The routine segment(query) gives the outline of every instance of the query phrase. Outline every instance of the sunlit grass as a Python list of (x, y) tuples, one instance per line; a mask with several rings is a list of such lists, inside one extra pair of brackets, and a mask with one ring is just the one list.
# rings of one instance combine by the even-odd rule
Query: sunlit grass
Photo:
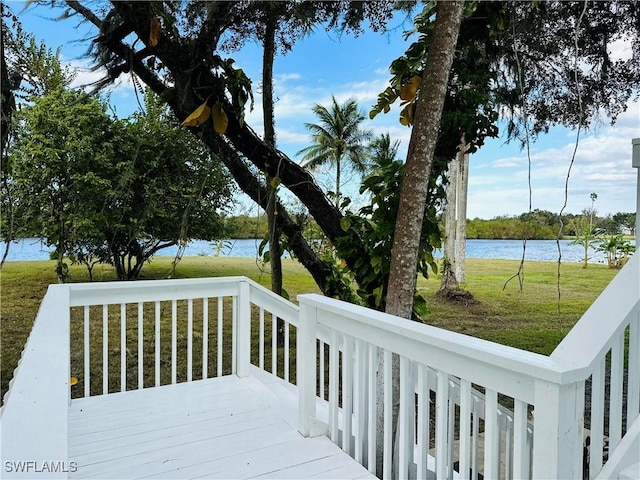
[[(419, 290), (426, 297), (430, 311), (423, 320), (431, 325), (548, 355), (614, 276), (616, 272), (600, 265), (592, 265), (586, 270), (579, 264), (565, 264), (561, 266), (560, 295), (558, 291), (557, 264), (552, 262), (527, 262), (524, 269), (524, 286), (521, 292), (516, 278), (503, 289), (505, 282), (518, 271), (518, 261), (469, 259), (467, 263), (467, 282), (463, 287), (473, 294), (477, 302), (469, 305), (447, 303), (435, 296), (440, 281), (438, 276), (419, 281)], [(3, 396), (17, 363), (48, 285), (56, 282), (54, 262), (38, 261), (34, 262), (8, 262), (0, 273), (1, 361), (1, 388)], [(190, 257), (182, 260), (176, 271), (176, 278), (232, 276), (246, 276), (268, 287), (270, 278), (253, 259), (214, 257)], [(283, 264), (285, 273), (284, 286), (294, 301), (299, 293), (320, 292), (309, 274), (295, 261), (285, 260)], [(131, 388), (138, 384), (135, 357), (137, 353), (137, 327), (135, 306), (128, 306), (127, 336), (128, 382)], [(145, 386), (153, 385), (153, 325), (144, 323)], [(168, 278), (171, 274), (171, 259), (158, 257), (143, 269), (142, 280)], [(194, 303), (194, 372), (201, 372), (201, 337), (201, 301)], [(111, 306), (109, 338), (110, 352), (118, 359), (120, 340), (119, 311)], [(94, 355), (91, 360), (92, 370), (92, 394), (101, 391), (101, 357)], [(72, 340), (76, 345), (82, 343), (82, 312), (73, 314)], [(99, 266), (94, 271), (94, 280), (109, 281), (115, 279), (111, 267)], [(184, 359), (186, 347), (186, 326), (178, 326), (179, 356)], [(73, 266), (70, 281), (81, 282), (89, 280), (85, 269)], [(119, 389), (120, 367), (116, 362), (109, 380), (110, 390)], [(72, 355), (72, 371), (82, 372), (82, 349)], [(101, 322), (92, 325), (92, 343), (101, 341)], [(217, 341), (214, 325), (209, 330), (209, 343)], [(169, 374), (165, 368), (162, 372), (162, 384), (167, 383)], [(212, 374), (218, 367), (213, 359), (208, 366)], [(225, 305), (225, 317), (230, 318), (231, 305)], [(213, 298), (208, 309), (213, 313), (217, 307)], [(169, 335), (168, 326), (163, 324), (162, 336)], [(230, 349), (230, 341), (225, 338), (224, 349)], [(179, 377), (186, 376), (183, 368), (178, 373)], [(228, 372), (231, 366), (224, 364), (224, 372)], [(267, 348), (267, 364), (270, 360), (270, 352)], [(179, 309), (184, 310), (187, 306), (180, 304)], [(81, 382), (75, 389), (84, 388)]]

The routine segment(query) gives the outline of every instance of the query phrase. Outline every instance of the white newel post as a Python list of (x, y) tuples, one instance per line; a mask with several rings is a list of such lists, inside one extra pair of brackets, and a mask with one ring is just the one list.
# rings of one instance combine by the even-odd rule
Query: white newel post
[(584, 381), (562, 385), (542, 380), (536, 380), (535, 391), (533, 457), (533, 479), (571, 479), (582, 478), (583, 458), (584, 400)]
[(316, 334), (317, 308), (307, 304), (300, 297), (299, 302), (299, 328), (297, 334), (297, 383), (299, 395), (299, 432), (304, 436), (311, 436), (316, 414)]
[(238, 377), (249, 377), (250, 359), (251, 331), (251, 317), (250, 288), (248, 282), (240, 280), (237, 306), (238, 310), (237, 315), (237, 332), (235, 332), (237, 349), (236, 373)]

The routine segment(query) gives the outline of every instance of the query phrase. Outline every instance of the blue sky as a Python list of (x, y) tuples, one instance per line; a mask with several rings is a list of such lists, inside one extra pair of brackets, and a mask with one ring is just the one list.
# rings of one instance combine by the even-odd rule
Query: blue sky
[[(304, 123), (317, 121), (310, 109), (316, 103), (328, 105), (333, 94), (340, 102), (352, 97), (356, 99), (367, 117), (365, 125), (377, 134), (389, 132), (392, 137), (401, 141), (400, 156), (404, 158), (411, 130), (398, 124), (398, 109), (369, 121), (367, 115), (377, 96), (386, 86), (390, 62), (401, 55), (408, 45), (403, 39), (403, 32), (412, 25), (400, 18), (391, 23), (392, 31), (383, 34), (368, 32), (356, 38), (320, 30), (296, 44), (292, 52), (276, 58), (274, 69), (276, 104), (276, 128), (278, 147), (296, 160), (296, 152), (308, 145), (309, 137)], [(589, 194), (594, 191), (599, 196), (594, 206), (600, 214), (635, 211), (637, 173), (631, 166), (631, 139), (640, 137), (640, 104), (629, 102), (628, 111), (620, 115), (615, 126), (611, 127), (605, 116), (587, 132), (582, 132), (570, 179), (566, 212), (577, 213), (590, 206)], [(528, 158), (518, 144), (508, 144), (502, 139), (489, 139), (482, 148), (470, 158), (468, 217), (491, 218), (498, 215), (517, 215), (529, 209)], [(564, 186), (576, 139), (576, 132), (563, 128), (555, 128), (531, 145), (531, 167), (532, 207), (558, 212), (564, 204)], [(98, 78), (100, 74), (88, 71), (89, 60), (80, 58), (87, 47), (75, 41), (91, 30), (86, 24), (78, 27), (75, 19), (56, 22), (49, 19), (51, 11), (45, 7), (37, 7), (19, 15), (24, 28), (52, 48), (61, 47), (62, 60), (82, 69), (76, 80), (77, 85)], [(229, 53), (253, 80), (256, 103), (253, 111), (247, 113), (248, 122), (257, 132), (262, 133), (260, 89), (261, 48), (256, 44), (249, 44), (240, 51)], [(138, 108), (130, 78), (123, 77), (119, 86), (111, 92), (111, 101), (120, 117), (126, 116)], [(613, 56), (626, 57), (630, 55), (630, 46), (620, 39), (610, 46)], [(357, 183), (346, 175), (343, 190), (358, 203)], [(327, 188), (333, 188), (331, 172), (318, 172), (318, 181)], [(11, 6), (16, 13), (22, 8), (23, 2), (12, 2)]]

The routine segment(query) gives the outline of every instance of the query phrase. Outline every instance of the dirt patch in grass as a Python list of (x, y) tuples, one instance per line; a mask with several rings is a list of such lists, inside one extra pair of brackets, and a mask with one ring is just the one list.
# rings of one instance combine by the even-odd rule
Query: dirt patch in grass
[(437, 291), (436, 298), (441, 301), (457, 305), (461, 305), (467, 307), (472, 306), (480, 304), (479, 303), (470, 292), (459, 288), (455, 289), (443, 290)]

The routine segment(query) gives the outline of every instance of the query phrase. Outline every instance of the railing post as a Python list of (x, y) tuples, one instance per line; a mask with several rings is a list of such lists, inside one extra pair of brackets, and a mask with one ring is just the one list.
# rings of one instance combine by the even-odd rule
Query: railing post
[[(68, 285), (50, 285), (40, 307), (8, 392), (2, 412), (2, 427), (0, 431), (0, 455), (2, 478), (47, 478), (66, 479), (70, 470), (77, 465), (68, 456), (68, 422), (70, 378), (70, 314)], [(55, 469), (43, 470), (43, 462), (56, 465)]]
[(583, 461), (584, 395), (584, 381), (563, 385), (542, 380), (536, 380), (535, 387), (534, 432), (533, 447), (533, 479), (567, 479), (582, 478)]
[(299, 298), (299, 326), (297, 334), (297, 374), (299, 423), (298, 430), (305, 437), (311, 436), (316, 412), (316, 332), (317, 308), (305, 303), (304, 299)]
[(236, 375), (239, 377), (249, 377), (251, 336), (251, 316), (250, 293), (250, 287), (247, 281), (240, 281), (237, 305), (237, 331), (235, 332), (237, 349), (236, 352), (237, 357), (236, 362)]

